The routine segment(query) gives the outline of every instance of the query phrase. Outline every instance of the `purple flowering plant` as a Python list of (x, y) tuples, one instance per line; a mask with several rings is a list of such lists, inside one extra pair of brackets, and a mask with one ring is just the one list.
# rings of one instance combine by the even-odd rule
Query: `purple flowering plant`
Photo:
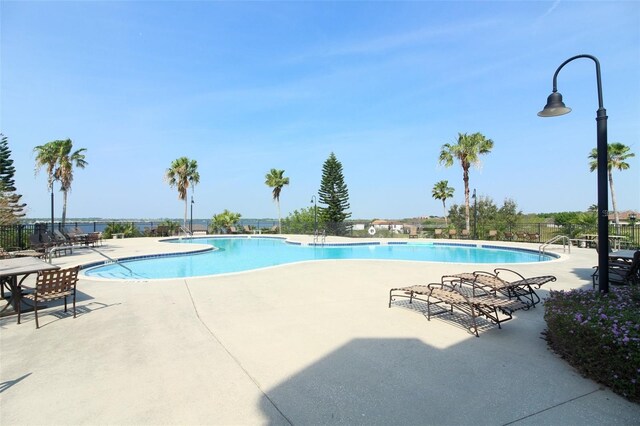
[(618, 393), (635, 402), (640, 402), (640, 286), (611, 287), (608, 295), (591, 290), (553, 291), (545, 302), (546, 339), (550, 347), (584, 375), (611, 388), (614, 392)]

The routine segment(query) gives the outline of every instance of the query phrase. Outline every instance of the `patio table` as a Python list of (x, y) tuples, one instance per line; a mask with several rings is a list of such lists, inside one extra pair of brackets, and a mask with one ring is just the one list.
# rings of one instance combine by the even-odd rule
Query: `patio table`
[[(59, 266), (53, 265), (43, 260), (32, 257), (19, 257), (2, 260), (0, 260), (0, 286), (2, 286), (3, 298), (5, 288), (9, 290), (11, 294), (5, 306), (0, 311), (0, 316), (4, 316), (17, 313), (18, 304), (21, 303), (21, 285), (28, 276), (39, 271), (59, 269)], [(7, 308), (13, 307), (12, 311)], [(22, 309), (23, 312), (30, 311)]]

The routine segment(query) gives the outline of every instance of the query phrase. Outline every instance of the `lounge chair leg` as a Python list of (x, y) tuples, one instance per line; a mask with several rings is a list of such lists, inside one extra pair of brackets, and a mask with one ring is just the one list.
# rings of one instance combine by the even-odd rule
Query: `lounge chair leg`
[(479, 337), (478, 330), (476, 320), (475, 309), (474, 311), (473, 305), (470, 306), (471, 310), (473, 327), (475, 332), (476, 337), (480, 338)]
[(35, 316), (36, 328), (39, 329), (38, 311), (37, 308), (37, 302), (34, 302), (34, 312)]
[[(18, 316), (17, 319), (17, 323), (20, 324), (21, 322), (21, 301), (22, 300), (18, 299), (17, 304), (17, 312)], [(14, 297), (16, 296), (12, 294), (12, 297)]]

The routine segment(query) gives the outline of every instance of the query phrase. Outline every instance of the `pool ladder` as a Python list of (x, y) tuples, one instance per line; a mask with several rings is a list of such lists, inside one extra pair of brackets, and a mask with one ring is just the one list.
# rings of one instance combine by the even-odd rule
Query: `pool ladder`
[[(192, 237), (193, 235), (191, 231), (190, 231), (186, 228), (180, 225), (179, 230), (183, 232), (185, 237)], [(182, 236), (179, 237), (182, 238)]]
[[(318, 241), (318, 240), (320, 237), (318, 230), (317, 229), (314, 233), (314, 237), (313, 241), (314, 245), (317, 245)], [(323, 245), (325, 244), (326, 236), (326, 230), (323, 230), (321, 236), (321, 244)]]
[(545, 254), (545, 250), (549, 245), (562, 240), (563, 248), (563, 252), (567, 252), (567, 250), (570, 255), (571, 241), (569, 237), (564, 235), (558, 235), (544, 243), (540, 245), (539, 250), (539, 259)]

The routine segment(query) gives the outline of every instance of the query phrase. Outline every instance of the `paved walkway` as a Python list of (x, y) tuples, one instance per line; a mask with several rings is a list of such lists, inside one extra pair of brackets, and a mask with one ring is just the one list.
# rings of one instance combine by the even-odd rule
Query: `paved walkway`
[[(36, 330), (32, 312), (18, 326), (15, 317), (0, 319), (0, 421), (1, 425), (40, 424), (385, 424), (481, 424), (638, 425), (640, 408), (580, 375), (548, 349), (540, 334), (544, 330), (543, 307), (520, 312), (501, 329), (484, 323), (478, 339), (466, 329), (464, 319), (440, 317), (428, 321), (422, 313), (399, 306), (387, 307), (389, 287), (437, 281), (442, 274), (473, 270), (471, 265), (392, 261), (322, 261), (290, 265), (233, 275), (143, 282), (103, 281), (84, 278), (79, 281), (79, 314), (76, 320), (55, 307), (41, 312), (41, 328)], [(551, 290), (590, 287), (591, 266), (597, 262), (594, 250), (573, 248), (571, 254), (553, 262), (516, 266), (525, 275), (555, 274), (558, 279), (538, 292), (543, 297)], [(151, 239), (109, 240), (101, 250), (113, 257), (182, 249), (176, 245), (155, 242)], [(64, 266), (97, 260), (100, 256), (87, 250), (75, 250), (73, 255), (53, 260)]]

